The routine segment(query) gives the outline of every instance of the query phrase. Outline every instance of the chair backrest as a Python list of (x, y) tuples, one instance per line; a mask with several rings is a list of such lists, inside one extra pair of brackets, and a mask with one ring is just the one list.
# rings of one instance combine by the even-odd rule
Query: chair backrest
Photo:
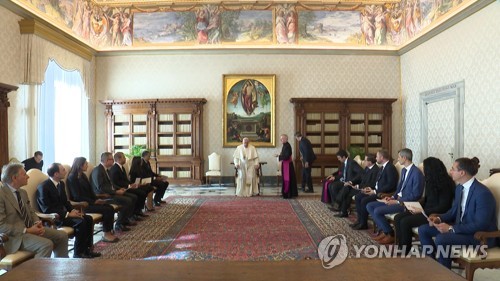
[(398, 172), (399, 178), (398, 176), (398, 181), (399, 183), (399, 179), (401, 178), (401, 172), (404, 167), (405, 166), (401, 165), (397, 160), (396, 163), (394, 165), (396, 168)]
[(92, 171), (95, 167), (93, 164), (89, 163), (88, 162), (88, 167), (86, 172), (85, 173), (88, 179), (89, 178), (90, 180), (90, 175)]
[(360, 155), (357, 155), (352, 159), (356, 162), (361, 166), (362, 166), (362, 162), (363, 162), (361, 159)]
[(20, 187), (23, 189), (27, 192), (28, 198), (32, 207), (33, 207), (36, 212), (41, 212), (39, 207), (37, 201), (36, 193), (38, 185), (49, 178), (48, 175), (45, 174), (41, 171), (37, 169), (31, 169), (26, 173), (29, 177), (27, 185)]
[(500, 230), (500, 173), (497, 173), (492, 175), (488, 178), (482, 181), (482, 183), (488, 187), (492, 193), (495, 198), (496, 202), (497, 214), (497, 225)]
[(220, 171), (221, 169), (221, 156), (218, 154), (214, 152), (208, 156), (209, 166), (209, 171)]
[(418, 166), (419, 169), (423, 174), (424, 170), (424, 166), (422, 161)]

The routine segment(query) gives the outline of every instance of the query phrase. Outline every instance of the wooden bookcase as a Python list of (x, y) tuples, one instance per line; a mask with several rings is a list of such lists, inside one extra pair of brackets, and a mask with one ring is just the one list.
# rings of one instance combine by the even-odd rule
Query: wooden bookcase
[(9, 131), (8, 126), (8, 107), (10, 107), (10, 103), (8, 97), (8, 93), (15, 91), (19, 88), (16, 86), (0, 83), (0, 122), (1, 126), (0, 127), (0, 167), (2, 167), (9, 162), (9, 158), (8, 135)]
[(133, 145), (144, 145), (152, 151), (152, 163), (158, 173), (169, 177), (169, 182), (179, 184), (201, 184), (203, 168), (202, 141), (202, 132), (203, 106), (207, 99), (152, 99), (150, 100), (113, 100), (101, 101), (106, 107), (106, 128), (107, 150), (114, 153), (120, 151), (128, 154)]
[[(347, 149), (352, 146), (363, 149), (365, 153), (369, 152), (374, 153), (383, 148), (391, 151), (392, 125), (392, 103), (397, 99), (357, 99), (335, 98), (293, 98), (289, 101), (294, 104), (295, 118), (295, 131), (300, 132), (310, 140), (317, 158), (312, 168), (312, 176), (315, 183), (334, 172), (340, 166), (335, 154), (340, 149)], [(301, 178), (301, 166), (298, 145), (296, 145), (294, 160), (299, 183)]]

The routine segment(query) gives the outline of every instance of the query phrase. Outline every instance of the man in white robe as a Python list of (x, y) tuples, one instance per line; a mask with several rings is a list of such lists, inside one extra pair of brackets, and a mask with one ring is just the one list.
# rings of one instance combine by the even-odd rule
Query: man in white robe
[(243, 197), (249, 197), (253, 195), (257, 195), (259, 192), (258, 186), (259, 180), (257, 172), (259, 168), (259, 160), (257, 152), (254, 146), (249, 144), (249, 138), (244, 138), (241, 145), (238, 146), (235, 151), (233, 157), (235, 166), (238, 171), (238, 176), (236, 179), (236, 195)]

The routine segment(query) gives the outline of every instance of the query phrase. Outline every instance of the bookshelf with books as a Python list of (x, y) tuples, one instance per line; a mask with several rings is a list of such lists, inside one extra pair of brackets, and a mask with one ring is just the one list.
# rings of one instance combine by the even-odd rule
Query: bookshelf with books
[[(295, 131), (300, 132), (310, 140), (317, 158), (312, 168), (312, 175), (315, 183), (334, 172), (340, 165), (335, 154), (341, 148), (346, 150), (350, 147), (357, 147), (366, 152), (374, 153), (383, 148), (391, 151), (391, 133), (392, 103), (397, 99), (358, 99), (336, 98), (293, 98), (289, 101), (294, 104), (295, 116)], [(301, 166), (298, 145), (296, 145), (294, 154), (297, 177), (301, 178)]]
[(106, 136), (108, 145), (108, 150), (112, 152), (122, 151), (128, 154), (132, 145), (143, 145), (152, 151), (152, 165), (158, 173), (169, 177), (169, 182), (179, 184), (201, 184), (203, 167), (202, 150), (202, 129), (203, 109), (206, 99), (153, 99), (151, 100), (119, 100), (101, 101), (106, 107), (107, 132)]

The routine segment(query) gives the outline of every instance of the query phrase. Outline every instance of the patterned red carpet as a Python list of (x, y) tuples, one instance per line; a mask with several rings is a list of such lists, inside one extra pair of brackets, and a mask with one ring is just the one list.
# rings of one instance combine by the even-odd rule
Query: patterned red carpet
[(317, 246), (325, 236), (349, 232), (349, 241), (358, 244), (372, 244), (366, 232), (353, 232), (347, 225), (347, 220), (336, 218), (317, 197), (292, 200), (284, 200), (277, 197), (262, 197), (242, 198), (222, 196), (187, 197), (174, 196), (168, 198), (168, 203), (129, 232), (120, 235), (121, 241), (113, 244), (97, 243), (94, 249), (103, 253), (103, 258), (118, 259), (160, 259), (183, 260), (277, 260), (318, 259)]

